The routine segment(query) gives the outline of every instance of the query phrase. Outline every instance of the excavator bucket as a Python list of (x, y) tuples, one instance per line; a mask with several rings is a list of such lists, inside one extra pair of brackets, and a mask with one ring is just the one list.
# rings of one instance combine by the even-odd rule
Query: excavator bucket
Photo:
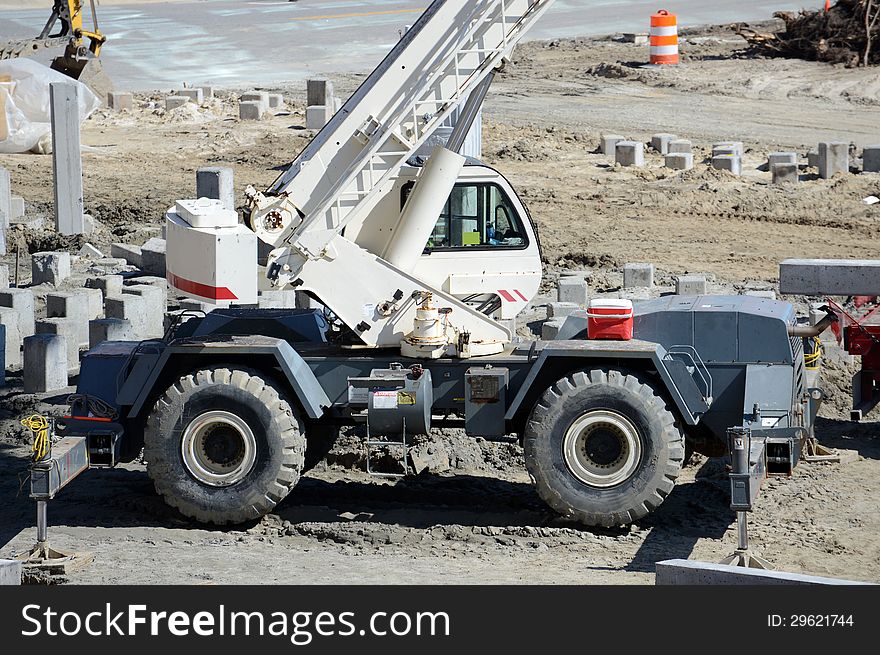
[(52, 61), (51, 68), (81, 82), (91, 89), (103, 104), (107, 103), (108, 95), (113, 89), (113, 82), (104, 70), (102, 63), (99, 59), (92, 56), (88, 57), (76, 57), (67, 52), (62, 56), (57, 57)]

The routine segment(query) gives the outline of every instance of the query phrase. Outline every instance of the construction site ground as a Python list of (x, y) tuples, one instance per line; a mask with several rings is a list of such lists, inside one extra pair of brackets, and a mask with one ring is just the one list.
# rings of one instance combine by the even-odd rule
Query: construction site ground
[[(514, 61), (497, 79), (485, 111), (484, 159), (506, 175), (523, 196), (540, 230), (547, 272), (543, 293), (521, 325), (521, 335), (537, 329), (562, 270), (585, 271), (594, 293), (614, 293), (620, 287), (624, 262), (650, 262), (657, 265), (659, 292), (668, 290), (676, 273), (709, 273), (714, 293), (774, 288), (780, 261), (788, 257), (875, 258), (880, 235), (880, 205), (867, 206), (862, 199), (880, 193), (880, 175), (848, 175), (825, 181), (807, 169), (798, 188), (771, 187), (769, 173), (758, 170), (770, 151), (808, 151), (821, 140), (846, 140), (861, 146), (880, 142), (880, 73), (798, 61), (743, 58), (739, 39), (720, 27), (689, 33), (683, 45), (687, 61), (677, 69), (641, 69), (645, 48), (606, 39), (531, 43), (519, 48)], [(627, 529), (585, 529), (558, 519), (533, 492), (518, 445), (470, 439), (457, 430), (436, 431), (418, 447), (428, 471), (398, 483), (368, 477), (357, 430), (343, 436), (326, 462), (307, 475), (273, 514), (252, 525), (212, 529), (189, 524), (157, 498), (142, 462), (83, 475), (49, 505), (52, 545), (95, 554), (94, 564), (66, 578), (71, 583), (463, 583), (652, 584), (657, 560), (680, 558), (719, 561), (737, 546), (724, 460), (693, 456), (673, 493), (655, 514)], [(304, 129), (304, 84), (268, 89), (285, 93), (288, 105), (263, 122), (239, 122), (233, 90), (221, 91), (216, 99), (165, 113), (161, 93), (137, 96), (133, 113), (97, 112), (83, 127), (86, 208), (98, 222), (92, 236), (70, 240), (38, 227), (11, 231), (9, 240), (35, 251), (68, 248), (75, 253), (86, 239), (106, 252), (111, 242), (142, 243), (159, 233), (162, 214), (176, 199), (193, 196), (195, 169), (209, 164), (234, 166), (238, 199), (247, 184), (265, 188), (314, 134)], [(791, 477), (767, 481), (751, 519), (753, 545), (781, 570), (880, 582), (880, 434), (874, 416), (859, 425), (848, 422), (852, 362), (830, 343), (824, 382), (829, 396), (817, 429), (821, 443), (845, 451), (843, 464), (802, 464)], [(0, 557), (27, 551), (34, 539), (34, 506), (25, 493), (28, 437), (17, 418), (50, 407), (23, 393), (14, 374), (0, 406)], [(695, 141), (697, 168), (683, 173), (663, 168), (660, 155), (649, 154), (646, 169), (622, 169), (597, 151), (600, 133), (616, 133), (644, 141), (662, 131)], [(0, 155), (0, 165), (12, 172), (14, 193), (27, 199), (29, 217), (52, 216), (52, 157), (35, 155)], [(703, 161), (715, 141), (745, 142), (744, 176), (738, 178), (709, 168)], [(359, 77), (334, 78), (343, 97), (355, 90)], [(74, 264), (80, 284), (89, 264), (82, 259)], [(29, 272), (22, 266), (20, 284), (29, 283)]]

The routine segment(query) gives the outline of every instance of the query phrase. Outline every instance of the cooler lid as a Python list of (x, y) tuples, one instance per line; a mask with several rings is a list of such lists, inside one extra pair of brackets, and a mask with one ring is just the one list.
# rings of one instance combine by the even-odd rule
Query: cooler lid
[(601, 299), (592, 299), (589, 304), (589, 309), (610, 309), (633, 310), (633, 304), (631, 300), (625, 299)]

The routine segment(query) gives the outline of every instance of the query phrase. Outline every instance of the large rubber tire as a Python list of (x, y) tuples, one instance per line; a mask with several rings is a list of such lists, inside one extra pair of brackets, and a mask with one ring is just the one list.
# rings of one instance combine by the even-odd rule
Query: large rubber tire
[[(684, 460), (684, 439), (673, 414), (651, 386), (635, 375), (615, 370), (598, 369), (575, 373), (559, 381), (546, 391), (534, 408), (525, 428), (524, 448), (527, 467), (536, 484), (539, 495), (550, 507), (562, 515), (590, 526), (614, 527), (629, 524), (644, 517), (659, 506), (673, 489)], [(603, 472), (600, 466), (594, 485), (589, 468), (595, 461), (587, 454), (581, 455), (587, 464), (580, 467), (577, 453), (588, 451), (589, 434), (625, 444), (616, 460), (618, 468), (614, 474)], [(603, 421), (624, 426), (602, 432)], [(638, 452), (638, 459), (626, 459), (625, 454)], [(592, 421), (593, 427), (580, 429)], [(616, 481), (614, 475), (623, 478)]]
[[(303, 466), (305, 443), (298, 414), (273, 384), (253, 370), (217, 367), (198, 371), (182, 377), (159, 398), (146, 421), (144, 456), (149, 474), (157, 491), (165, 501), (186, 516), (203, 523), (234, 524), (257, 519), (272, 510), (298, 482)], [(196, 431), (200, 417), (224, 416), (248, 438), (238, 440), (254, 445), (248, 449), (249, 457), (240, 456), (246, 446), (240, 445), (233, 462), (241, 461), (238, 468), (240, 479), (222, 485), (199, 479), (207, 477), (193, 462), (198, 462), (185, 445), (202, 433)]]

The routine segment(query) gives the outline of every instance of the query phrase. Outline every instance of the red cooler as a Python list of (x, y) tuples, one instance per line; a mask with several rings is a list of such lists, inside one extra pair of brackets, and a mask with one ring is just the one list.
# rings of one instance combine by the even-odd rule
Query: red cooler
[(634, 317), (633, 306), (631, 300), (613, 299), (595, 299), (590, 302), (588, 310), (588, 340), (610, 340), (627, 341), (633, 339), (633, 329)]

